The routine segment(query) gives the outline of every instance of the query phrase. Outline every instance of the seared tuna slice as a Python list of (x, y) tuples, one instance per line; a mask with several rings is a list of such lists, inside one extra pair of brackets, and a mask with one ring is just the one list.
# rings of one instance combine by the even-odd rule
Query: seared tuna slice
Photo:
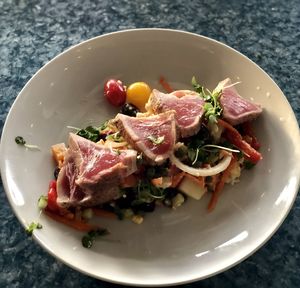
[(132, 117), (121, 114), (118, 114), (115, 119), (115, 123), (120, 130), (123, 137), (137, 150), (143, 153), (143, 155), (150, 165), (160, 165), (169, 157), (173, 150), (176, 138), (176, 128), (174, 114), (173, 110), (167, 112), (146, 117)]
[(74, 134), (70, 132), (69, 141), (69, 147), (65, 155), (63, 166), (58, 176), (57, 182), (58, 204), (65, 207), (72, 206), (92, 206), (107, 202), (119, 197), (118, 186), (123, 178), (135, 172), (136, 170), (136, 159), (137, 153), (133, 150), (123, 150), (115, 151)]
[(231, 124), (233, 125), (237, 125), (250, 120), (254, 119), (262, 113), (262, 108), (258, 105), (245, 99), (240, 96), (234, 86), (232, 86), (231, 80), (228, 78), (219, 83), (215, 90), (217, 91), (222, 90), (222, 93), (220, 97), (220, 104), (223, 110), (223, 118)]
[(188, 137), (196, 134), (200, 129), (201, 123), (201, 119), (204, 112), (204, 100), (200, 98), (198, 93), (191, 91), (185, 90), (175, 91), (170, 94), (166, 94), (154, 89), (146, 105), (146, 109), (155, 113), (161, 113), (166, 111), (175, 110), (175, 116), (176, 122), (181, 137)]

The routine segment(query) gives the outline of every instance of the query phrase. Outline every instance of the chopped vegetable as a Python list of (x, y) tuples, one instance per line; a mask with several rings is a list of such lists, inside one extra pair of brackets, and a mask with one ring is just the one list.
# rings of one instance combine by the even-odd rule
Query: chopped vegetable
[(262, 159), (262, 155), (257, 151), (249, 144), (244, 140), (243, 139), (239, 132), (231, 125), (225, 121), (219, 118), (218, 123), (226, 129), (225, 135), (226, 139), (244, 153), (246, 158), (247, 159), (251, 162), (255, 164)]
[(144, 219), (141, 215), (133, 215), (131, 219), (133, 223), (134, 222), (136, 224), (142, 224), (142, 223)]
[(15, 138), (15, 142), (19, 145), (23, 146), (29, 149), (33, 149), (40, 150), (40, 148), (36, 145), (27, 144), (23, 137), (22, 136), (18, 136), (16, 137)]
[(93, 244), (96, 237), (108, 235), (109, 234), (108, 230), (104, 229), (96, 229), (98, 230), (93, 230), (88, 232), (87, 235), (83, 236), (82, 239), (82, 246), (86, 248), (91, 248)]
[(186, 173), (183, 179), (178, 187), (179, 190), (188, 196), (196, 200), (200, 200), (205, 193), (206, 192), (205, 188), (205, 184), (204, 177), (196, 177)]
[(48, 201), (48, 197), (44, 195), (42, 195), (38, 200), (38, 208), (41, 209), (45, 209), (47, 207)]
[[(227, 155), (216, 165), (212, 167), (204, 168), (194, 168), (184, 164), (173, 154), (170, 157), (171, 162), (175, 165), (180, 169), (185, 172), (195, 176), (210, 176), (215, 175), (223, 171), (229, 166), (231, 159), (231, 155)], [(175, 149), (183, 144), (182, 143), (178, 143), (175, 145)]]
[(79, 130), (76, 134), (82, 137), (92, 141), (94, 142), (98, 142), (101, 138), (99, 130), (95, 127), (91, 126), (88, 126), (84, 129)]
[(147, 102), (150, 96), (151, 92), (149, 85), (144, 82), (135, 82), (128, 87), (126, 93), (126, 101), (131, 104), (137, 107), (140, 111), (145, 112), (145, 105)]
[(92, 208), (93, 213), (95, 216), (107, 218), (116, 219), (117, 217), (118, 216), (114, 213), (103, 209), (97, 208)]
[[(53, 145), (52, 144), (51, 149), (52, 155), (59, 169), (60, 168), (61, 168), (63, 164), (64, 160), (64, 156), (67, 149), (64, 143), (61, 143)], [(57, 178), (56, 176), (55, 178)]]
[(159, 79), (159, 82), (165, 90), (166, 92), (171, 93), (174, 91), (164, 77), (161, 76)]
[(55, 221), (63, 224), (77, 230), (85, 232), (88, 232), (95, 229), (98, 229), (98, 227), (89, 224), (83, 221), (75, 219), (69, 219), (66, 217), (58, 214), (54, 212), (47, 210), (49, 209), (44, 209), (43, 211), (47, 216)]
[(37, 222), (37, 223), (35, 222), (30, 223), (27, 227), (26, 230), (25, 230), (27, 234), (32, 235), (33, 231), (37, 229), (42, 229), (42, 225), (41, 224)]
[(111, 104), (114, 106), (120, 106), (124, 104), (126, 100), (126, 92), (125, 88), (120, 80), (112, 79), (111, 79), (107, 81), (104, 86), (104, 94), (106, 98), (109, 102)]
[(178, 193), (172, 200), (172, 208), (175, 209), (176, 209), (182, 205), (185, 201), (185, 200), (184, 196), (180, 193)]
[(196, 92), (200, 93), (199, 94), (205, 101), (206, 102), (204, 106), (205, 114), (206, 119), (211, 123), (217, 123), (217, 119), (221, 116), (222, 112), (222, 109), (219, 102), (219, 98), (222, 92), (222, 90), (218, 90), (211, 92), (210, 91), (199, 84), (197, 82), (195, 77), (193, 77), (192, 80), (192, 84)]
[(136, 116), (139, 111), (139, 109), (135, 106), (134, 105), (129, 103), (125, 103), (122, 107), (120, 113), (122, 113), (122, 114), (134, 117), (136, 117)]
[(58, 206), (57, 201), (56, 180), (55, 182), (55, 180), (51, 180), (53, 181), (50, 181), (49, 188), (47, 196), (47, 209), (48, 209), (53, 212), (57, 212), (60, 211), (61, 208)]
[(230, 173), (235, 164), (236, 160), (235, 157), (232, 157), (230, 163), (230, 164), (227, 168), (222, 174), (220, 179), (216, 186), (216, 187), (213, 193), (210, 201), (208, 207), (208, 211), (212, 211), (215, 207), (217, 203), (219, 197), (224, 187), (225, 183), (227, 179), (230, 175)]

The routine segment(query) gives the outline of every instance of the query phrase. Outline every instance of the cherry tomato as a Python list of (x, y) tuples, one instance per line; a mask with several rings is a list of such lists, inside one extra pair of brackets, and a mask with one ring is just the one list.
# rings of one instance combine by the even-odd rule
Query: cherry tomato
[(104, 94), (107, 99), (112, 105), (116, 106), (120, 106), (124, 104), (126, 100), (126, 92), (125, 88), (120, 80), (112, 79), (111, 79), (107, 81), (104, 86)]
[(127, 96), (127, 102), (137, 107), (140, 111), (145, 112), (145, 105), (147, 102), (149, 98), (151, 93), (151, 89), (147, 83), (143, 82), (135, 82), (128, 87), (126, 92)]
[(48, 196), (47, 209), (48, 209), (53, 212), (57, 212), (60, 211), (60, 208), (57, 203), (57, 194), (56, 185), (56, 181), (52, 180), (49, 185)]

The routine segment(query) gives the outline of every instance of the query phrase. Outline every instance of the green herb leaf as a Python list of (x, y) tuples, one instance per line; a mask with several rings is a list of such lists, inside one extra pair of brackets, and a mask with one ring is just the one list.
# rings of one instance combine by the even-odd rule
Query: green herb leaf
[(25, 145), (26, 143), (26, 142), (22, 136), (18, 136), (15, 138), (15, 142), (19, 145)]
[(195, 77), (193, 77), (192, 80), (192, 84), (195, 90), (195, 91), (199, 93), (200, 97), (202, 97), (206, 103), (204, 105), (204, 109), (205, 113), (204, 114), (207, 120), (211, 123), (215, 123), (217, 122), (217, 118), (221, 116), (222, 112), (222, 107), (220, 106), (219, 99), (220, 95), (221, 97), (222, 90), (218, 91), (214, 91), (212, 92), (207, 89), (206, 89), (198, 83), (197, 82)]
[(26, 230), (25, 230), (27, 234), (32, 235), (33, 231), (36, 229), (42, 229), (42, 225), (41, 224), (37, 222), (38, 223), (33, 222), (27, 226)]
[(98, 142), (100, 139), (100, 133), (98, 129), (96, 127), (92, 126), (88, 126), (84, 129), (79, 130), (76, 134), (82, 137), (92, 141), (94, 142)]
[(98, 230), (93, 230), (89, 232), (85, 235), (82, 238), (82, 243), (83, 247), (87, 248), (91, 248), (93, 244), (96, 237), (108, 235), (109, 233), (107, 229), (96, 229)]
[(156, 137), (152, 135), (148, 136), (147, 139), (151, 141), (154, 145), (158, 145), (162, 143), (163, 143), (165, 137), (164, 136)]

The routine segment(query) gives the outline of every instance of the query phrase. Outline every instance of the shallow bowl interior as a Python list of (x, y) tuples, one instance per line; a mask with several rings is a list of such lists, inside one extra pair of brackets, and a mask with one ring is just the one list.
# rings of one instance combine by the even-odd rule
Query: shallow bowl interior
[[(231, 48), (213, 40), (185, 32), (158, 29), (143, 29), (119, 32), (97, 37), (71, 48), (44, 66), (29, 82), (18, 96), (9, 114), (3, 131), (1, 147), (1, 172), (6, 192), (11, 205), (21, 223), (25, 225), (37, 219), (44, 227), (34, 233), (35, 239), (53, 255), (77, 270), (97, 278), (125, 284), (140, 285), (168, 285), (187, 282), (208, 277), (235, 265), (260, 247), (278, 228), (286, 216), (295, 198), (299, 183), (300, 160), (299, 143), (299, 128), (294, 115), (283, 93), (267, 74), (247, 58)], [(126, 84), (138, 81), (146, 81), (154, 88), (162, 89), (157, 81), (160, 75), (164, 76), (175, 89), (191, 88), (190, 82), (193, 75), (209, 89), (228, 76), (234, 81), (241, 81), (237, 88), (242, 96), (262, 105), (265, 113), (257, 120), (255, 128), (262, 145), (263, 160), (254, 169), (244, 172), (238, 185), (227, 186), (214, 212), (207, 213), (208, 194), (202, 201), (189, 200), (183, 207), (174, 211), (162, 208), (147, 216), (142, 225), (136, 225), (128, 221), (98, 220), (101, 225), (108, 227), (111, 233), (107, 241), (97, 241), (92, 249), (88, 250), (81, 246), (81, 234), (39, 215), (37, 200), (40, 195), (45, 193), (54, 168), (50, 153), (50, 146), (55, 143), (66, 142), (69, 131), (68, 126), (82, 127), (91, 124), (99, 125), (118, 112), (104, 101), (102, 88), (105, 81), (110, 78), (120, 79)], [(30, 143), (37, 144), (42, 151), (29, 151), (14, 144), (14, 137), (22, 135)]]

